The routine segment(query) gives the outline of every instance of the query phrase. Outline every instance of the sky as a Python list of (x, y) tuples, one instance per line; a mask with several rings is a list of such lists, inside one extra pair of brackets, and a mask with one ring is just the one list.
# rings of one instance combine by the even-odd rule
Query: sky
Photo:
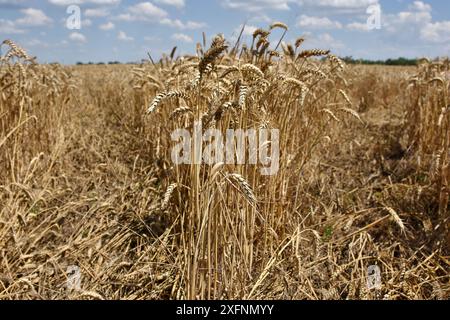
[[(202, 31), (208, 39), (222, 32), (230, 42), (235, 41), (243, 25), (245, 39), (250, 42), (252, 32), (259, 27), (267, 28), (272, 22), (279, 21), (286, 23), (290, 29), (283, 40), (290, 43), (300, 36), (306, 37), (305, 48), (331, 49), (337, 55), (358, 58), (373, 59), (450, 56), (450, 2), (446, 0), (426, 0), (422, 1), (402, 0), (148, 0), (0, 0), (0, 41), (11, 39), (26, 49), (30, 55), (37, 56), (40, 62), (56, 62), (71, 64), (78, 62), (138, 61), (147, 58), (147, 52), (156, 59), (171, 51), (174, 46), (178, 46), (178, 54), (190, 54), (195, 52), (196, 43), (202, 41)], [(276, 45), (283, 30), (275, 30), (271, 38)]]

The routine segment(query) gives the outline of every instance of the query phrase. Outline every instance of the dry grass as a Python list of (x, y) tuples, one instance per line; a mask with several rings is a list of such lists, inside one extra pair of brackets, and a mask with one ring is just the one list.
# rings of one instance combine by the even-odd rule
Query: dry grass
[[(197, 45), (198, 56), (174, 58), (174, 53), (155, 64), (151, 62), (138, 66), (104, 66), (72, 67), (38, 65), (21, 49), (8, 41), (2, 45), (13, 49), (0, 61), (0, 299), (431, 299), (449, 299), (449, 136), (450, 128), (448, 62), (423, 64), (417, 68), (347, 67), (327, 50), (301, 50), (303, 39), (297, 40), (294, 46), (277, 39), (271, 50), (271, 31), (275, 28), (288, 29), (283, 23), (276, 23), (268, 30), (255, 30), (252, 46), (229, 44), (219, 35), (208, 45)], [(180, 127), (192, 131), (194, 122), (202, 119), (203, 130), (213, 127), (224, 132), (228, 128), (276, 128), (280, 130), (280, 169), (275, 176), (261, 176), (260, 165), (200, 164), (174, 166), (171, 160), (171, 131)], [(367, 266), (375, 264), (382, 268), (382, 289), (368, 291), (366, 285)], [(78, 265), (82, 273), (81, 292), (66, 289), (67, 266)]]

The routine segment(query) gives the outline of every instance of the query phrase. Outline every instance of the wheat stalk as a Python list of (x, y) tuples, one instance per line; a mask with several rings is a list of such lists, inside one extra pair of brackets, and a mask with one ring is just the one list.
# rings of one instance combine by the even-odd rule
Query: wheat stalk
[(179, 117), (180, 116), (187, 113), (192, 113), (192, 109), (186, 106), (182, 106), (176, 109), (171, 113), (170, 118), (172, 120)]
[(162, 101), (166, 96), (168, 94), (164, 93), (159, 93), (153, 100), (151, 104), (150, 105), (147, 110), (147, 114), (153, 113)]
[(393, 219), (400, 228), (403, 234), (404, 233), (405, 233), (406, 228), (402, 220), (394, 209), (390, 207), (386, 207), (385, 209), (387, 210)]
[(223, 44), (209, 48), (199, 63), (199, 68), (200, 76), (204, 73), (208, 65), (213, 63), (227, 48), (227, 45)]
[(249, 86), (241, 85), (239, 89), (239, 102), (238, 104), (239, 108), (244, 109), (245, 109), (245, 105), (248, 92), (249, 88), (247, 87)]
[(165, 193), (164, 196), (161, 207), (162, 210), (165, 210), (167, 207), (169, 203), (171, 197), (175, 189), (178, 185), (177, 183), (173, 183), (171, 184), (170, 184)]
[(234, 173), (230, 174), (228, 174), (227, 177), (238, 185), (240, 190), (242, 191), (245, 197), (251, 204), (256, 205), (257, 203), (257, 199), (250, 185), (245, 178), (243, 178), (240, 174)]
[(316, 56), (324, 56), (329, 54), (330, 52), (330, 50), (314, 49), (310, 50), (305, 50), (299, 53), (298, 58), (306, 58)]
[(289, 29), (287, 25), (285, 23), (279, 22), (275, 22), (270, 25), (270, 30), (272, 30), (276, 28), (280, 28), (286, 30), (288, 30)]
[(262, 78), (264, 77), (264, 73), (256, 66), (252, 64), (248, 63), (249, 64), (245, 64), (241, 67), (241, 71), (245, 73), (250, 73), (255, 75), (260, 78)]

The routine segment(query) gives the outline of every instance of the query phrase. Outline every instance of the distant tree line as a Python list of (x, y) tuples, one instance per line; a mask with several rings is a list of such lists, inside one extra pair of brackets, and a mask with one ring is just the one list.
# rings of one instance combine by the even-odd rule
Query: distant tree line
[[(340, 58), (348, 64), (353, 64), (374, 65), (378, 65), (401, 66), (412, 66), (417, 65), (418, 59), (410, 59), (402, 57), (396, 58), (398, 59), (376, 60), (360, 59), (356, 59), (351, 56), (346, 57)], [(123, 64), (118, 61), (111, 61), (107, 63), (101, 62), (96, 62), (98, 63), (90, 62), (85, 63), (83, 62), (77, 62), (76, 65), (106, 65), (104, 64), (113, 65)], [(129, 62), (126, 64), (137, 64), (137, 62)]]
[[(96, 62), (98, 63), (90, 62), (85, 63), (83, 62), (77, 62), (76, 65), (104, 65), (107, 63), (101, 62)], [(111, 65), (117, 65), (122, 63), (118, 61), (117, 61), (111, 61), (106, 64)]]
[(344, 61), (348, 64), (354, 64), (375, 65), (380, 65), (401, 66), (412, 66), (417, 65), (418, 59), (410, 59), (402, 57), (400, 57), (396, 59), (378, 60), (356, 59), (350, 56), (342, 58), (343, 62)]

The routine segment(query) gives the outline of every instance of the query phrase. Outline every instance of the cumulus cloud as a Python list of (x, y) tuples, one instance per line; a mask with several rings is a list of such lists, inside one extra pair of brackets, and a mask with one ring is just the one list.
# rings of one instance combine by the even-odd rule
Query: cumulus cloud
[(9, 9), (15, 9), (21, 7), (24, 0), (0, 0), (0, 8)]
[(317, 17), (311, 16), (303, 15), (298, 19), (297, 24), (298, 27), (314, 29), (339, 29), (343, 28), (341, 23), (337, 21), (333, 21), (326, 17)]
[(115, 27), (114, 23), (110, 22), (104, 24), (101, 24), (99, 27), (100, 29), (104, 31), (108, 31), (114, 29)]
[(149, 2), (142, 2), (128, 8), (126, 13), (120, 15), (116, 17), (117, 20), (126, 21), (140, 21), (152, 23), (157, 22), (163, 25), (170, 27), (181, 29), (200, 29), (206, 27), (206, 23), (191, 21), (183, 22), (178, 19), (174, 19), (170, 18), (168, 13), (164, 9), (160, 8)]
[(110, 14), (110, 10), (107, 8), (93, 8), (89, 9), (86, 9), (84, 14), (85, 14), (86, 17), (105, 17), (109, 15)]
[(38, 39), (34, 39), (27, 41), (25, 44), (26, 47), (37, 47), (48, 48), (49, 46), (49, 44)]
[(121, 3), (121, 0), (49, 0), (50, 3), (55, 5), (62, 6), (77, 5), (86, 4), (107, 5), (117, 5)]
[(226, 8), (239, 10), (254, 11), (252, 12), (267, 10), (290, 10), (293, 5), (310, 8), (341, 10), (342, 11), (352, 12), (364, 10), (369, 6), (378, 3), (378, 0), (222, 0), (222, 6)]
[(421, 11), (426, 11), (431, 12), (432, 8), (429, 4), (427, 4), (421, 1), (414, 1), (409, 7), (410, 10)]
[[(432, 6), (422, 1), (415, 1), (408, 5), (406, 10), (391, 14), (384, 14), (382, 17), (382, 28), (380, 31), (381, 40), (385, 43), (389, 43), (393, 48), (397, 48), (399, 52), (408, 46), (413, 47), (448, 43), (450, 40), (450, 21), (434, 21), (432, 14)], [(347, 29), (355, 31), (369, 31), (365, 22), (353, 22), (346, 26)]]
[(185, 34), (181, 33), (176, 33), (172, 35), (172, 39), (177, 41), (181, 41), (187, 43), (192, 43), (193, 41), (193, 39), (189, 36)]
[[(252, 36), (254, 32), (254, 31), (258, 29), (256, 26), (252, 25), (245, 25), (242, 35), (243, 37), (248, 36)], [(241, 31), (243, 27), (243, 25), (241, 25), (236, 28), (233, 31), (229, 40), (233, 42), (237, 40)]]
[(402, 11), (395, 14), (390, 14), (382, 16), (384, 19), (383, 24), (387, 32), (393, 36), (399, 38), (405, 38), (416, 37), (420, 36), (422, 29), (426, 29), (428, 25), (432, 24), (433, 19), (431, 13), (431, 6), (428, 5), (420, 1), (416, 1), (410, 6), (408, 11)]
[[(45, 14), (42, 10), (31, 8), (25, 8), (27, 9), (22, 9), (18, 12), (22, 13), (22, 16), (15, 20), (0, 19), (0, 34), (20, 34), (26, 32), (26, 27), (37, 27), (46, 26), (52, 24), (53, 20)], [(3, 2), (4, 5), (7, 2)]]
[(167, 5), (172, 6), (179, 8), (181, 8), (185, 6), (185, 0), (154, 0), (155, 2), (155, 3)]
[(26, 8), (28, 9), (24, 9), (20, 10), (20, 12), (25, 15), (24, 16), (16, 20), (15, 23), (20, 26), (41, 26), (50, 24), (54, 21), (46, 15), (42, 10), (31, 8)]
[(333, 48), (334, 52), (337, 53), (336, 50), (342, 49), (346, 47), (345, 46), (344, 43), (339, 40), (335, 39), (331, 34), (327, 33), (316, 34), (316, 33), (307, 32), (303, 35), (307, 40), (304, 44), (305, 48), (321, 48), (325, 49), (329, 48)]
[(128, 8), (127, 13), (119, 15), (118, 18), (119, 20), (130, 21), (153, 21), (165, 18), (169, 15), (166, 11), (160, 8), (149, 2), (142, 2)]
[(25, 30), (17, 28), (13, 21), (2, 19), (0, 19), (0, 34), (20, 34), (25, 32)]
[(160, 24), (181, 29), (200, 29), (206, 27), (205, 23), (190, 21), (188, 21), (185, 23), (178, 19), (175, 19), (165, 18), (160, 20)]
[[(242, 33), (243, 36), (252, 36), (254, 32), (258, 29), (256, 26), (250, 25), (245, 25), (244, 29)], [(234, 32), (238, 35), (239, 35), (243, 27), (243, 25), (240, 25), (239, 27), (234, 30)]]
[(87, 41), (86, 37), (82, 34), (77, 32), (74, 32), (69, 35), (69, 39), (73, 41), (74, 42), (83, 43), (87, 42)]
[(92, 20), (88, 19), (84, 19), (81, 21), (81, 25), (84, 29), (84, 27), (88, 27), (92, 26), (93, 23)]
[(301, 5), (313, 7), (319, 7), (326, 8), (324, 7), (339, 9), (365, 9), (371, 5), (377, 4), (379, 0), (300, 0), (299, 2)]
[(225, 0), (221, 3), (225, 8), (250, 11), (275, 10), (289, 10), (290, 8), (288, 4), (293, 0)]
[(117, 38), (118, 40), (123, 41), (132, 41), (135, 39), (129, 36), (123, 31), (119, 31)]
[(438, 43), (449, 43), (450, 41), (450, 21), (441, 21), (443, 22), (430, 23), (426, 24), (421, 31), (421, 37), (423, 40)]
[(346, 28), (349, 30), (356, 31), (364, 31), (366, 32), (371, 31), (367, 24), (367, 23), (354, 22), (352, 23), (347, 24)]

